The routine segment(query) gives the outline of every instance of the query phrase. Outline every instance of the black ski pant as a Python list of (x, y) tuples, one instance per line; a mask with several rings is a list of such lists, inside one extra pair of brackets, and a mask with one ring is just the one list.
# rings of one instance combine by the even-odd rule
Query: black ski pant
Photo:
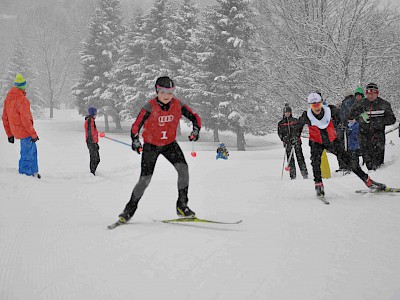
[[(346, 142), (347, 144), (347, 136), (345, 137), (347, 134), (346, 129), (339, 125), (337, 129), (336, 127), (337, 136), (337, 140), (341, 145), (344, 149), (346, 152), (347, 147)], [(338, 156), (337, 155), (337, 159), (340, 171), (341, 170), (351, 170), (347, 168), (347, 164)]]
[(291, 158), (289, 163), (290, 171), (290, 178), (292, 179), (296, 178), (296, 169), (294, 156), (296, 155), (298, 164), (302, 175), (303, 177), (308, 176), (308, 171), (305, 162), (304, 156), (302, 150), (301, 144), (296, 143), (298, 144), (293, 145), (291, 144), (286, 144), (285, 146), (287, 158), (289, 161), (290, 154), (292, 150), (292, 147), (294, 147), (294, 153)]
[(183, 153), (180, 147), (176, 141), (164, 146), (157, 146), (147, 143), (143, 144), (143, 148), (141, 162), (141, 172), (139, 180), (133, 190), (130, 200), (126, 206), (125, 210), (131, 215), (135, 212), (138, 203), (150, 183), (155, 168), (156, 162), (160, 154), (164, 156), (175, 168), (178, 173), (178, 188), (180, 200), (187, 204), (188, 200), (187, 196), (189, 181), (189, 175), (188, 166)]
[(87, 146), (89, 150), (90, 158), (90, 172), (94, 174), (95, 174), (97, 167), (100, 162), (99, 147), (100, 146), (96, 143), (87, 143)]
[(310, 141), (311, 155), (311, 163), (313, 170), (314, 179), (315, 183), (322, 182), (321, 167), (321, 157), (324, 150), (325, 149), (331, 153), (337, 156), (337, 158), (342, 160), (347, 168), (352, 171), (364, 182), (367, 180), (368, 176), (361, 168), (358, 162), (352, 159), (351, 155), (345, 151), (340, 141), (336, 139), (334, 141), (328, 144), (321, 144), (314, 142)]
[(380, 167), (384, 163), (385, 149), (385, 132), (376, 132), (373, 134), (363, 132), (359, 134), (359, 140), (361, 145), (363, 160), (365, 163), (368, 170), (374, 170)]

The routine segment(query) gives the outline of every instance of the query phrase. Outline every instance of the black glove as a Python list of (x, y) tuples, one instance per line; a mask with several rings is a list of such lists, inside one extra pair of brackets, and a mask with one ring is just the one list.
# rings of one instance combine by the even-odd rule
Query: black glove
[(31, 142), (35, 142), (34, 143), (39, 140), (39, 137), (33, 138), (32, 136), (31, 138)]
[(188, 138), (189, 138), (190, 141), (197, 141), (199, 138), (199, 132), (200, 130), (198, 128), (194, 127), (193, 130)]
[(288, 136), (284, 136), (282, 139), (283, 143), (285, 144), (289, 143), (290, 139), (290, 137)]
[(8, 138), (8, 142), (10, 143), (14, 143), (14, 136), (12, 136)]
[(142, 151), (142, 145), (140, 141), (138, 136), (134, 136), (136, 137), (133, 137), (132, 144), (132, 150), (137, 152), (139, 155)]

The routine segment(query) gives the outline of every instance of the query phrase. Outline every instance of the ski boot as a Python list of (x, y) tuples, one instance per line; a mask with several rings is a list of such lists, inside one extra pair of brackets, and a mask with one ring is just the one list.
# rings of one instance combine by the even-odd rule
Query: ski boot
[(177, 215), (180, 217), (195, 217), (195, 212), (193, 212), (187, 205), (188, 201), (187, 192), (188, 194), (188, 189), (186, 186), (186, 188), (179, 190), (179, 195), (176, 206)]
[(123, 212), (119, 215), (119, 222), (122, 223), (127, 223), (131, 218), (134, 214), (137, 208), (137, 203), (131, 204), (130, 205), (130, 201), (126, 206), (126, 207)]
[(378, 190), (384, 190), (386, 189), (386, 185), (378, 182), (374, 181), (368, 176), (368, 177), (365, 182), (365, 184), (366, 184), (368, 188)]
[(319, 182), (315, 183), (315, 188), (317, 196), (318, 197), (323, 197), (325, 196), (324, 187), (323, 183), (322, 182)]

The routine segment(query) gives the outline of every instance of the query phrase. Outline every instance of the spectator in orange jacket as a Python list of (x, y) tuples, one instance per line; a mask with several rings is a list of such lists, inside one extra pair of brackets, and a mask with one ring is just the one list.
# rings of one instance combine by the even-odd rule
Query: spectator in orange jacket
[(20, 139), (21, 150), (20, 152), (21, 156), (19, 162), (19, 173), (34, 177), (41, 178), (38, 172), (38, 166), (36, 142), (39, 138), (33, 126), (33, 118), (30, 109), (30, 103), (26, 95), (25, 89), (26, 87), (26, 81), (21, 74), (17, 74), (14, 83), (14, 85), (8, 93), (4, 103), (3, 113), (2, 118), (4, 127), (10, 143), (14, 143), (14, 139)]

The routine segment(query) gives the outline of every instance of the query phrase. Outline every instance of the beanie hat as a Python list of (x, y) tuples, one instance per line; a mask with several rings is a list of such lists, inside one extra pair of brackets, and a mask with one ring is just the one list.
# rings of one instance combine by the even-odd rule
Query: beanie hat
[(321, 96), (317, 93), (312, 93), (310, 94), (309, 94), (307, 98), (307, 102), (311, 104), (312, 103), (317, 103), (322, 101), (322, 100)]
[(377, 84), (373, 83), (368, 83), (370, 84), (367, 84), (366, 88), (366, 92), (367, 90), (371, 90), (378, 91), (379, 90)]
[(292, 113), (292, 110), (288, 103), (286, 103), (283, 109), (283, 113), (289, 112)]
[(157, 93), (160, 89), (169, 90), (173, 91), (175, 88), (174, 82), (167, 76), (162, 76), (164, 77), (160, 77), (156, 80), (155, 87)]
[(26, 86), (26, 81), (24, 77), (20, 74), (18, 73), (16, 76), (14, 83), (14, 86), (18, 88), (18, 89), (25, 90)]
[(355, 95), (359, 94), (363, 96), (364, 96), (364, 91), (362, 87), (360, 86), (359, 86), (355, 89), (354, 93)]
[(353, 95), (353, 90), (349, 88), (348, 88), (344, 91), (343, 95), (344, 93), (344, 97), (348, 97)]
[(89, 107), (88, 110), (89, 115), (93, 117), (95, 115), (97, 115), (97, 109), (94, 107)]

